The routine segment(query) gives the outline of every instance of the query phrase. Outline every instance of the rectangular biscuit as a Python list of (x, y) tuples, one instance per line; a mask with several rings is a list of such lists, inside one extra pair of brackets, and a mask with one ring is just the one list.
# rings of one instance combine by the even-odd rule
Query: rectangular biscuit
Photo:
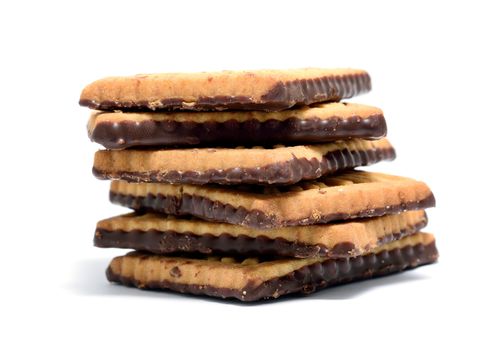
[(133, 147), (203, 146), (271, 145), (279, 143), (287, 144), (320, 143), (352, 138), (377, 139), (386, 136), (386, 124), (382, 111), (378, 108), (356, 104), (340, 103), (326, 103), (306, 107), (276, 112), (248, 111), (204, 112), (197, 113), (183, 112), (174, 113), (148, 112), (139, 113), (109, 112), (93, 112), (88, 123), (88, 133), (91, 140), (100, 144), (109, 149), (123, 149)]
[(424, 210), (420, 210), (368, 219), (330, 224), (289, 227), (264, 230), (229, 224), (204, 221), (189, 217), (177, 217), (151, 213), (133, 213), (102, 220), (97, 224), (94, 240), (95, 247), (123, 248), (162, 254), (182, 252), (198, 252), (206, 254), (225, 254), (286, 256), (300, 258), (317, 257), (346, 257), (364, 254), (378, 246), (417, 232), (427, 224), (427, 218)]
[(152, 111), (167, 110), (210, 111), (227, 109), (275, 111), (287, 109), (299, 105), (308, 105), (319, 102), (336, 101), (369, 91), (371, 87), (370, 77), (366, 71), (352, 69), (325, 69), (308, 68), (304, 69), (243, 71), (234, 71), (187, 73), (143, 74), (124, 77), (110, 77), (98, 80), (85, 87), (80, 96), (80, 105), (102, 110)]
[(308, 294), (325, 287), (397, 272), (437, 261), (438, 254), (433, 234), (418, 233), (381, 246), (367, 254), (355, 257), (334, 259), (320, 258), (298, 259), (282, 259), (244, 258), (228, 257), (224, 258), (208, 255), (190, 257), (157, 255), (146, 253), (134, 252), (113, 259), (108, 268), (106, 274), (109, 281), (146, 289), (158, 289), (224, 298), (233, 298), (243, 301), (252, 301), (275, 298), (290, 293), (301, 293)]
[(319, 179), (315, 181), (304, 181), (291, 186), (246, 186), (232, 187), (213, 185), (198, 186), (151, 183), (129, 183), (125, 181), (111, 181), (110, 200), (114, 203), (138, 210), (151, 210), (176, 215), (193, 215), (204, 219), (264, 229), (285, 226), (306, 225), (358, 218), (379, 216), (409, 210), (415, 210), (435, 206), (435, 200), (431, 191), (425, 183), (408, 178), (379, 173), (359, 171), (345, 171), (336, 176)]
[(276, 146), (272, 148), (259, 147), (176, 149), (139, 150), (135, 149), (119, 150), (102, 150), (95, 153), (93, 172), (96, 177), (103, 179), (118, 179), (133, 182), (150, 182), (200, 184), (214, 183), (223, 184), (292, 184), (302, 180), (315, 179), (342, 170), (371, 164), (384, 160), (391, 160), (395, 158), (395, 152), (391, 144), (385, 139), (372, 141), (357, 139), (346, 141), (339, 141), (331, 143), (301, 146)]

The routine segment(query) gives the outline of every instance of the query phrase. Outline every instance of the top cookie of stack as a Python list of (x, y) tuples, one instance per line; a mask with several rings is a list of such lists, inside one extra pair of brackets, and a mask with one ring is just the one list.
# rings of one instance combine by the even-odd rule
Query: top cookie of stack
[(105, 179), (120, 179), (132, 182), (160, 182), (194, 184), (216, 183), (221, 184), (293, 184), (302, 180), (314, 179), (343, 170), (395, 158), (395, 151), (385, 137), (386, 125), (382, 111), (374, 107), (337, 102), (368, 91), (371, 87), (370, 77), (365, 71), (350, 69), (299, 69), (295, 70), (227, 71), (217, 73), (157, 74), (106, 78), (93, 82), (82, 91), (80, 105), (100, 110), (92, 114), (88, 124), (89, 137), (109, 149), (96, 152), (93, 171), (97, 177)]

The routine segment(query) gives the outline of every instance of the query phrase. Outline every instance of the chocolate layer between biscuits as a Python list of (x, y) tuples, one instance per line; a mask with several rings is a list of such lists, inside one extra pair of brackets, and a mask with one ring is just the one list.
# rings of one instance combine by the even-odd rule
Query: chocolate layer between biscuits
[(279, 143), (286, 144), (320, 143), (352, 138), (377, 139), (386, 135), (387, 128), (383, 115), (373, 115), (364, 119), (358, 116), (341, 119), (336, 117), (327, 119), (313, 118), (309, 119), (291, 118), (284, 120), (271, 119), (263, 121), (252, 119), (243, 121), (227, 120), (222, 122), (212, 121), (197, 122), (193, 121), (160, 120), (124, 121), (117, 122), (107, 121), (98, 123), (90, 131), (90, 137), (92, 141), (99, 143), (108, 149), (121, 149), (133, 147), (172, 146), (187, 146), (202, 145), (206, 146), (271, 145)]

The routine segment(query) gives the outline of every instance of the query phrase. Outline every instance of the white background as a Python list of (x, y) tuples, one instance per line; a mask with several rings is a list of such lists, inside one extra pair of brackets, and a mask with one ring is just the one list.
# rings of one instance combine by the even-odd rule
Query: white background
[[(0, 6), (1, 186), (0, 349), (44, 347), (61, 348), (216, 348), (408, 348), (468, 346), (481, 349), (500, 348), (501, 304), (501, 200), (500, 162), (502, 56), (500, 52), (502, 27), (497, 1), (447, 2), (318, 1), (253, 1), (213, 2), (106, 2), (2, 1)], [(399, 275), (322, 291), (309, 297), (253, 306), (161, 293), (140, 291), (108, 284), (103, 274), (109, 260), (123, 251), (98, 249), (91, 246), (95, 221), (125, 211), (107, 202), (108, 183), (94, 179), (91, 173), (93, 152), (99, 147), (88, 140), (85, 127), (89, 111), (78, 106), (79, 91), (88, 83), (103, 76), (153, 72), (302, 67), (308, 66), (364, 68), (372, 75), (373, 91), (356, 99), (383, 108), (387, 119), (390, 139), (398, 151), (398, 160), (372, 168), (424, 180), (434, 189), (438, 207), (429, 211), (430, 225), (427, 230), (436, 233), (441, 256), (439, 263)]]

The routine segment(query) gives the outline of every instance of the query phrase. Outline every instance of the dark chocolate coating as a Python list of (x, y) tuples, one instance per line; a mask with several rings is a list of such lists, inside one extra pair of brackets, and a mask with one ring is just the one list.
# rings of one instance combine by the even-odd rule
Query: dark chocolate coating
[[(94, 245), (103, 248), (123, 248), (149, 252), (159, 254), (165, 254), (179, 252), (198, 252), (206, 254), (257, 255), (284, 256), (288, 257), (305, 258), (318, 256), (323, 257), (336, 258), (353, 256), (358, 251), (354, 251), (355, 245), (351, 242), (342, 242), (333, 247), (329, 248), (322, 244), (312, 245), (287, 240), (282, 238), (272, 239), (266, 236), (251, 237), (245, 235), (233, 236), (227, 233), (216, 236), (211, 234), (196, 235), (191, 232), (183, 232), (150, 230), (146, 231), (134, 230), (127, 231), (119, 230), (110, 231), (97, 227), (94, 239)], [(381, 237), (378, 244), (383, 244), (417, 232), (426, 225), (426, 219), (409, 228)]]
[(234, 206), (215, 201), (210, 198), (182, 194), (181, 197), (165, 196), (160, 194), (156, 195), (149, 194), (145, 197), (137, 197), (110, 192), (110, 201), (117, 204), (137, 210), (153, 211), (175, 215), (192, 215), (206, 220), (222, 222), (264, 229), (286, 226), (292, 226), (316, 224), (350, 219), (379, 216), (398, 213), (407, 210), (417, 210), (435, 206), (435, 199), (432, 194), (423, 200), (418, 202), (413, 202), (403, 203), (399, 205), (367, 209), (355, 214), (341, 213), (333, 213), (314, 218), (307, 212), (306, 217), (298, 220), (290, 221), (280, 221), (271, 213), (266, 213), (256, 210), (248, 210), (242, 207), (235, 208)]
[(169, 98), (156, 103), (154, 109), (148, 101), (96, 101), (83, 99), (79, 100), (80, 105), (95, 109), (111, 111), (115, 110), (132, 111), (173, 111), (177, 110), (196, 111), (241, 110), (274, 111), (278, 111), (297, 106), (302, 106), (320, 102), (333, 101), (337, 102), (345, 98), (349, 98), (362, 93), (367, 92), (372, 88), (369, 74), (352, 74), (341, 76), (327, 76), (315, 79), (299, 79), (285, 83), (280, 81), (256, 102), (251, 96), (212, 96), (202, 97), (192, 104), (180, 98)]
[(205, 295), (222, 298), (234, 298), (245, 302), (276, 298), (285, 294), (296, 293), (309, 294), (323, 288), (369, 278), (386, 275), (423, 265), (435, 262), (439, 256), (434, 242), (426, 245), (420, 244), (378, 253), (349, 258), (332, 259), (306, 266), (287, 275), (269, 280), (257, 286), (251, 283), (243, 289), (219, 288), (208, 285), (183, 284), (165, 281), (152, 281), (145, 284), (133, 279), (114, 274), (110, 268), (105, 272), (109, 281), (147, 289), (170, 290), (182, 293), (189, 293), (199, 295)]
[(236, 120), (229, 120), (222, 122), (211, 121), (199, 122), (190, 121), (180, 122), (173, 120), (165, 120), (161, 121), (147, 120), (136, 123), (131, 121), (113, 122), (102, 122), (97, 124), (90, 136), (91, 140), (100, 144), (109, 149), (121, 149), (135, 147), (209, 146), (223, 146), (230, 147), (238, 145), (262, 145), (320, 143), (352, 138), (377, 139), (385, 136), (387, 131), (384, 116), (380, 114), (364, 118), (356, 116), (344, 119), (335, 117), (327, 119), (314, 118), (308, 119), (290, 118), (282, 121), (273, 119), (262, 121), (251, 119), (240, 122)]
[(386, 149), (350, 150), (347, 149), (338, 150), (324, 154), (321, 161), (316, 158), (309, 159), (303, 158), (294, 158), (287, 161), (274, 163), (254, 168), (243, 168), (213, 169), (202, 172), (190, 171), (173, 171), (125, 172), (121, 171), (111, 172), (105, 172), (93, 167), (93, 174), (99, 179), (119, 179), (134, 182), (153, 182), (201, 185), (211, 183), (227, 185), (234, 184), (276, 184), (287, 185), (296, 183), (303, 180), (311, 180), (346, 169), (373, 164), (383, 160), (393, 160), (396, 156), (394, 148)]

